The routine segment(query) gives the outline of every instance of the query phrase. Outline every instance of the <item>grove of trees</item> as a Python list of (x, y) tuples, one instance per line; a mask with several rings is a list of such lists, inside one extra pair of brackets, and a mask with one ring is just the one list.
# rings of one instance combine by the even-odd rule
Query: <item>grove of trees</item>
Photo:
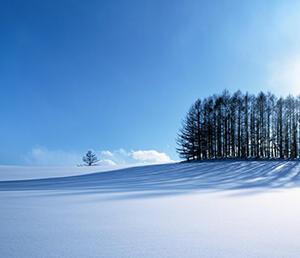
[(188, 112), (183, 122), (177, 138), (178, 147), (177, 150), (181, 158), (188, 160), (200, 160), (213, 159), (236, 158), (244, 159), (253, 158), (257, 159), (262, 158), (266, 159), (270, 158), (291, 159), (295, 159), (300, 157), (300, 96), (296, 97), (290, 95), (285, 98), (279, 98), (272, 94), (260, 92), (258, 95), (244, 94), (240, 91), (231, 94), (225, 89), (221, 95), (214, 95), (204, 99), (197, 99)]

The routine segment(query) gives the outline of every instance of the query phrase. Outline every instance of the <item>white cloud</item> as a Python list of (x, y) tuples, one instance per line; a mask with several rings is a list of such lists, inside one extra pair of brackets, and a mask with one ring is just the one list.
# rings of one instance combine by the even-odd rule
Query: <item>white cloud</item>
[(101, 160), (105, 160), (109, 159), (110, 160), (116, 164), (120, 165), (124, 165), (131, 164), (130, 153), (123, 149), (120, 149), (111, 151), (107, 150), (98, 152), (100, 153), (99, 158)]
[(141, 162), (152, 163), (163, 163), (172, 162), (171, 158), (165, 153), (156, 151), (157, 150), (140, 150), (138, 151), (132, 151), (132, 155), (133, 159), (134, 159)]
[(128, 152), (122, 148), (121, 148), (115, 152), (119, 153), (121, 155), (126, 156), (130, 156), (131, 155), (130, 152)]
[[(98, 166), (109, 167), (117, 166), (119, 165), (123, 166), (145, 164), (154, 164), (172, 162), (171, 158), (165, 153), (154, 150), (146, 150), (128, 151), (122, 148), (117, 150), (111, 151), (110, 150), (96, 151), (95, 152), (99, 159)], [(83, 163), (82, 158), (85, 152), (80, 153), (70, 152), (59, 150), (49, 150), (43, 147), (34, 147), (30, 152), (26, 154), (24, 158), (25, 162), (29, 165), (46, 166), (75, 166)]]
[(103, 150), (105, 151), (101, 151), (100, 154), (101, 156), (106, 157), (113, 157), (113, 153), (112, 152), (108, 150)]
[(74, 165), (78, 164), (81, 160), (81, 155), (72, 152), (68, 152), (60, 150), (48, 150), (47, 148), (41, 147), (34, 147), (29, 153), (25, 155), (25, 159), (24, 157), (26, 163), (31, 165), (48, 166), (54, 165), (57, 166), (63, 166)]
[(100, 160), (97, 164), (101, 166), (116, 166), (117, 164), (113, 161), (109, 159), (102, 159), (104, 160)]
[(134, 164), (132, 165), (143, 163), (141, 164), (146, 164), (163, 163), (172, 162), (171, 158), (165, 153), (154, 150), (138, 150), (126, 151), (126, 150), (121, 148), (121, 149), (113, 151), (102, 151), (99, 159), (103, 159), (109, 156), (109, 159), (113, 161), (116, 164)]

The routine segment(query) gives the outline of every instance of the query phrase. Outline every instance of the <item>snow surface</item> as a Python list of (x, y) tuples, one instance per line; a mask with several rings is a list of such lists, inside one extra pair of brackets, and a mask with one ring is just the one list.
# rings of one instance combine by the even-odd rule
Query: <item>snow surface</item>
[(35, 179), (44, 178), (61, 177), (65, 176), (80, 175), (95, 172), (104, 172), (118, 169), (126, 167), (125, 165), (121, 166), (122, 165), (108, 166), (71, 166), (67, 167), (39, 166), (12, 166), (0, 165), (0, 180), (12, 180)]
[[(299, 241), (300, 235), (300, 192), (299, 183), (300, 161), (217, 161), (210, 162), (170, 164), (129, 168), (109, 172), (31, 180), (14, 177), (15, 181), (7, 181), (7, 175), (0, 182), (0, 257), (128, 257), (132, 258), (153, 257), (299, 257), (300, 249)], [(41, 168), (40, 174), (44, 173)]]

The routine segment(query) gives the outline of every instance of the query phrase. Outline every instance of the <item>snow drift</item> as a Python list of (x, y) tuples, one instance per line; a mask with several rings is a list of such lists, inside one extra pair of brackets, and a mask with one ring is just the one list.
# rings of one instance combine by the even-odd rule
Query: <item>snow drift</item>
[(176, 163), (170, 164), (134, 167), (111, 171), (64, 177), (28, 180), (0, 181), (0, 191), (29, 190), (71, 190), (91, 191), (101, 193), (120, 193), (149, 191), (154, 193), (175, 192), (189, 192), (198, 190), (202, 190), (262, 188), (291, 187), (297, 185), (299, 181), (300, 161), (212, 161), (210, 162)]

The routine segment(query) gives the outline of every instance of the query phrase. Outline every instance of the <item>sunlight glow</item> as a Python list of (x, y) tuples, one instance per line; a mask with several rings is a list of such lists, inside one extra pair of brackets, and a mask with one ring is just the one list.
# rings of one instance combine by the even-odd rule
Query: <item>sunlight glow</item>
[(269, 79), (268, 84), (271, 91), (274, 91), (279, 94), (285, 96), (291, 94), (297, 97), (300, 93), (300, 55), (295, 57), (291, 57), (284, 60), (278, 61), (273, 63), (270, 67)]

